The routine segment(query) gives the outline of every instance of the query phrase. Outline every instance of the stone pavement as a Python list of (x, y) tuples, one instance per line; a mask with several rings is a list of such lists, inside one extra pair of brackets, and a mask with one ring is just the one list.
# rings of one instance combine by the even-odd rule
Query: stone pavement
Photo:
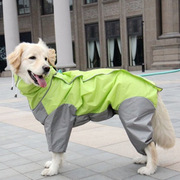
[[(129, 141), (120, 121), (117, 116), (114, 117), (109, 120), (98, 123), (91, 122), (79, 127), (73, 129), (68, 147), (64, 164), (61, 170), (61, 174), (51, 177), (44, 177), (39, 174), (43, 169), (44, 163), (52, 157), (48, 150), (43, 128), (41, 124), (35, 120), (29, 109), (27, 101), (22, 95), (18, 94), (18, 98), (14, 98), (14, 91), (10, 91), (11, 82), (11, 78), (0, 78), (0, 180), (26, 180), (30, 179), (37, 180), (39, 179), (66, 180), (70, 179), (77, 180), (81, 179), (86, 180), (119, 180), (123, 179), (132, 180), (139, 180), (143, 179), (150, 180), (164, 179), (173, 180), (180, 180), (180, 110), (180, 72), (176, 73), (147, 77), (156, 82), (158, 86), (163, 87), (164, 89), (161, 94), (170, 114), (176, 134), (176, 145), (171, 149), (165, 150), (158, 147), (159, 161), (159, 166), (156, 173), (150, 176), (137, 175), (137, 171), (141, 166), (132, 163), (132, 158), (136, 156), (137, 153)], [(140, 72), (134, 72), (132, 73), (140, 74)]]

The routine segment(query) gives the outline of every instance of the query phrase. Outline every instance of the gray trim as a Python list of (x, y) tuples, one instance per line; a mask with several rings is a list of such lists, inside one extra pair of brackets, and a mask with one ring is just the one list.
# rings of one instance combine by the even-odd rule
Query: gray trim
[[(44, 125), (47, 141), (48, 143), (49, 151), (58, 152), (65, 152), (67, 147), (72, 128), (78, 126), (82, 125), (90, 121), (94, 121), (96, 122), (108, 119), (112, 117), (116, 112), (109, 106), (106, 111), (97, 114), (93, 113), (85, 115), (80, 116), (76, 116), (76, 108), (72, 105), (68, 104), (64, 104), (59, 107), (53, 112), (49, 116), (47, 113), (41, 101), (33, 112), (34, 116)], [(128, 135), (130, 140), (138, 152), (142, 154), (145, 154), (144, 150), (147, 145), (152, 141), (152, 136), (153, 130), (151, 124), (151, 120), (155, 110), (155, 108), (151, 101), (143, 97), (135, 97), (125, 100), (120, 106), (118, 112), (120, 118)]]
[(109, 106), (107, 110), (101, 113), (96, 114), (94, 113), (89, 114), (80, 116), (76, 116), (76, 108), (72, 105), (68, 104), (64, 104), (59, 107), (49, 115), (47, 113), (42, 103), (41, 101), (33, 111), (33, 113), (36, 119), (41, 122), (44, 126), (47, 140), (49, 149), (49, 151), (58, 152), (65, 152), (67, 147), (72, 128), (78, 126), (82, 125), (90, 121), (96, 121), (96, 122), (104, 120), (111, 118), (114, 114), (114, 113), (113, 109)]
[(65, 104), (59, 107), (46, 118), (45, 121), (44, 126), (47, 140), (49, 149), (49, 151), (56, 152), (65, 152), (67, 147), (72, 128), (76, 118), (76, 109), (73, 105)]
[(107, 109), (107, 110), (104, 111), (100, 113), (92, 113), (84, 115), (78, 116), (77, 115), (76, 120), (74, 126), (74, 127), (82, 125), (90, 121), (98, 122), (101, 121), (106, 120), (114, 116), (115, 112), (114, 114), (114, 111), (110, 105)]
[(152, 117), (155, 111), (155, 108), (151, 101), (143, 97), (133, 97), (135, 98), (130, 98), (126, 100), (120, 105), (119, 110), (119, 116), (131, 142), (139, 153), (145, 155), (145, 151), (144, 150), (147, 145), (152, 141), (152, 135), (153, 131), (152, 127), (151, 122)]
[[(84, 79), (82, 78), (83, 83), (84, 82), (88, 81), (97, 76), (102, 75), (108, 75), (114, 72), (119, 71), (119, 69), (111, 69), (113, 70), (107, 73), (98, 73), (86, 79)], [(70, 85), (71, 84), (79, 77), (83, 77), (83, 74), (81, 74), (76, 76), (69, 82), (64, 79), (62, 78), (64, 77), (57, 77), (62, 80), (67, 84)], [(63, 73), (60, 74), (65, 75)]]
[(32, 109), (32, 111), (36, 119), (42, 123), (44, 126), (44, 122), (46, 118), (48, 115), (41, 101), (36, 107), (33, 111)]

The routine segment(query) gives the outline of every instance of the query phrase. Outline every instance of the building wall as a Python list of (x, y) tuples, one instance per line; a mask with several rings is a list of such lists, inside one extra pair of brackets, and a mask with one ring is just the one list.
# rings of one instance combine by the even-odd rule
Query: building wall
[[(120, 20), (120, 30), (122, 54), (122, 66), (117, 68), (124, 68), (130, 70), (140, 70), (142, 66), (129, 66), (129, 57), (128, 38), (127, 19), (133, 17), (142, 16), (143, 24), (143, 36), (144, 58), (144, 62), (146, 69), (157, 69), (180, 68), (180, 20), (179, 21), (180, 13), (180, 0), (128, 0), (100, 0), (96, 3), (88, 4), (84, 4), (84, 0), (73, 0), (73, 11), (71, 11), (72, 40), (75, 45), (75, 56), (77, 69), (86, 70), (87, 68), (87, 50), (86, 43), (85, 24), (98, 23), (101, 60), (101, 67), (103, 68), (107, 67), (107, 51), (105, 27), (105, 22), (112, 20)], [(55, 43), (54, 22), (54, 14), (46, 15), (41, 15), (41, 7), (40, 0), (34, 1), (35, 0), (30, 0), (31, 6), (31, 13), (26, 15), (19, 16), (19, 28), (20, 32), (31, 32), (32, 42), (37, 42), (40, 36), (47, 44), (51, 44)], [(4, 35), (3, 28), (3, 19), (0, 17), (0, 35)], [(172, 14), (168, 15), (165, 13), (167, 8)], [(168, 1), (164, 4), (162, 4), (163, 1)], [(170, 3), (170, 8), (166, 5)]]
[(79, 54), (78, 58), (80, 63), (77, 63), (80, 65), (80, 69), (86, 69), (87, 65), (87, 51), (85, 43), (85, 32), (84, 25), (87, 24), (94, 23), (98, 22), (99, 26), (99, 35), (101, 55), (101, 67), (107, 67), (107, 51), (106, 46), (105, 27), (105, 23), (106, 21), (115, 20), (120, 20), (120, 30), (122, 45), (122, 64), (121, 68), (129, 69), (130, 70), (134, 70), (141, 69), (141, 67), (129, 67), (128, 62), (129, 54), (128, 56), (127, 23), (127, 18), (129, 17), (140, 16), (138, 15), (144, 16), (144, 1), (142, 0), (109, 0), (103, 1), (105, 0), (99, 0), (98, 3), (89, 4), (85, 5), (84, 6), (83, 1), (74, 1), (74, 9), (73, 13), (76, 14), (77, 18), (75, 20), (75, 24), (77, 24), (77, 34), (79, 38), (76, 39), (78, 39), (77, 43), (79, 43), (75, 46), (80, 46), (79, 49)]
[(180, 14), (180, 1), (178, 0), (167, 0), (155, 1), (151, 1), (145, 0), (145, 14), (146, 30), (145, 34), (146, 36), (145, 40), (147, 57), (148, 67), (152, 69), (161, 69), (180, 68), (180, 18), (179, 20)]

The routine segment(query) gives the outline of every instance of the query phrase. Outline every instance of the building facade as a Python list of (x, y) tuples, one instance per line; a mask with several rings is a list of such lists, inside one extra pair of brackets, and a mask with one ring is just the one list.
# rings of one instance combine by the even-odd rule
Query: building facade
[[(73, 57), (77, 69), (84, 70), (95, 68), (104, 68), (108, 67), (117, 68), (123, 68), (129, 70), (141, 70), (143, 64), (146, 69), (169, 69), (180, 68), (180, 0), (96, 0), (70, 0), (70, 9), (71, 21), (72, 39)], [(37, 42), (39, 37), (43, 39), (49, 47), (56, 48), (55, 36), (53, 0), (17, 0), (20, 40), (27, 42)], [(1, 59), (5, 57), (5, 46), (2, 9), (2, 0), (0, 0), (0, 57)]]

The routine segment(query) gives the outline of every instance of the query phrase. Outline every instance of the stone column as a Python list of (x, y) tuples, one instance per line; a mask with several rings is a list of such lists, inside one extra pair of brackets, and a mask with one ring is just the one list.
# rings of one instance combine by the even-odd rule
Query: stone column
[(161, 0), (162, 10), (162, 34), (166, 36), (167, 35), (172, 35), (179, 34), (179, 20), (180, 22), (179, 15), (179, 0)]
[[(104, 5), (102, 0), (98, 1), (98, 21), (99, 31), (99, 35), (100, 51), (100, 67), (105, 68), (107, 67), (107, 61), (106, 46), (105, 47), (106, 42), (105, 27), (104, 18), (103, 9)], [(103, 45), (104, 43), (104, 47)]]
[(71, 25), (70, 14), (69, 5), (69, 1), (65, 0), (54, 0), (54, 15), (55, 31), (55, 35), (57, 54), (57, 62), (56, 67), (59, 68), (64, 68), (75, 67), (75, 65), (73, 62), (72, 44)]
[[(5, 41), (6, 51), (6, 55), (7, 55), (13, 51), (15, 47), (19, 44), (20, 40), (19, 39), (19, 33), (18, 22), (17, 7), (16, 0), (3, 0), (3, 11), (4, 29)], [(6, 68), (6, 70), (9, 70), (9, 64)]]
[(39, 1), (34, 1), (32, 0), (30, 4), (31, 12), (31, 30), (32, 42), (37, 42), (39, 41), (39, 37), (44, 37), (42, 36), (41, 17), (41, 13), (40, 8), (41, 10), (40, 3)]

